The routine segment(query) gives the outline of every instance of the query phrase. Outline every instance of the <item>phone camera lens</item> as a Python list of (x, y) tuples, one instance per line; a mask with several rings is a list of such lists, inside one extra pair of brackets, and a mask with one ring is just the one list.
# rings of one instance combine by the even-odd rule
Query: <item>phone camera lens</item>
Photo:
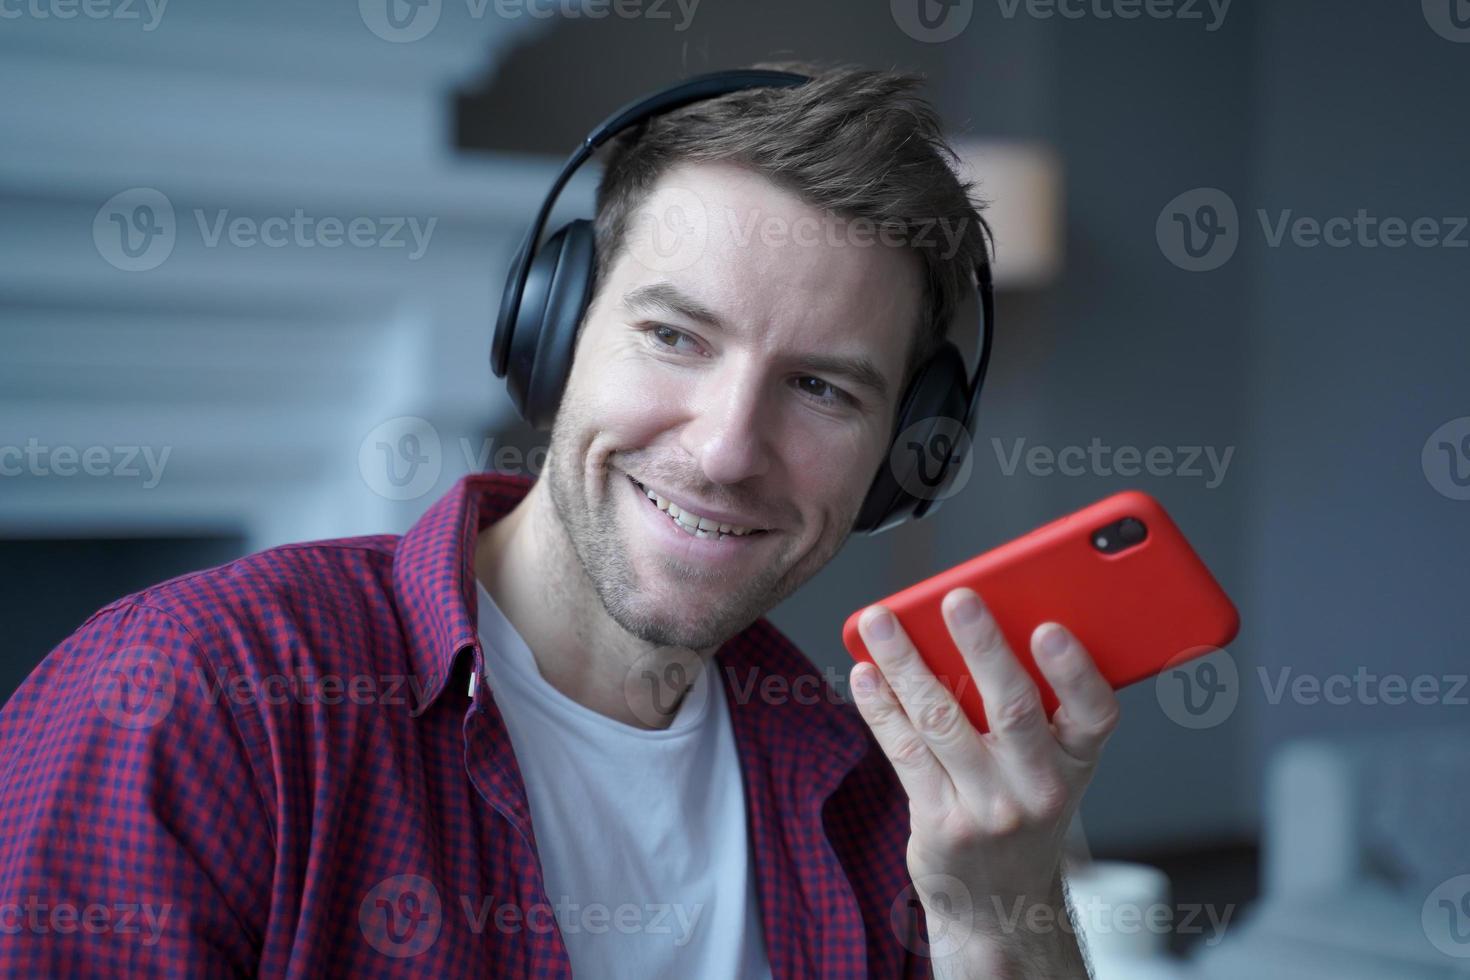
[(1146, 529), (1142, 522), (1130, 517), (1121, 521), (1118, 526), (1118, 533), (1121, 540), (1124, 544), (1134, 544), (1142, 540), (1146, 535)]

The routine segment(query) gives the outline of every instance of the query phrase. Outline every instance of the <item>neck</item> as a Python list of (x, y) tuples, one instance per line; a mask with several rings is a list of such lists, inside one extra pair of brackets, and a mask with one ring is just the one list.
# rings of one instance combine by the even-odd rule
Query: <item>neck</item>
[[(630, 726), (647, 729), (668, 727), (687, 688), (714, 650), (700, 652), (652, 646), (629, 633), (608, 615), (571, 544), (542, 478), (508, 515), (478, 533), (473, 564), (478, 579), (531, 650), (542, 677), (563, 695), (589, 709)], [(675, 691), (627, 681), (636, 664), (641, 670), (652, 666), (658, 676), (681, 678), (682, 688)], [(660, 669), (676, 660), (687, 668), (676, 672)]]

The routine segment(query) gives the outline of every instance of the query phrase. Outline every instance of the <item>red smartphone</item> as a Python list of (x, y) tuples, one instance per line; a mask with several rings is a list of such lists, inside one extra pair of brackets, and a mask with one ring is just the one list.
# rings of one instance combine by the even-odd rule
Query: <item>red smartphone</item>
[[(950, 590), (964, 585), (975, 590), (993, 613), (1010, 647), (1037, 683), (1049, 718), (1059, 703), (1031, 657), (1030, 638), (1037, 626), (1050, 620), (1064, 625), (1080, 640), (1114, 689), (1154, 676), (1166, 668), (1210, 653), (1234, 640), (1240, 624), (1237, 610), (1161, 505), (1145, 492), (1132, 490), (1117, 493), (879, 601), (892, 611), (935, 676), (953, 692), (977, 730), (988, 731), (979, 692), (942, 618), (941, 600)], [(843, 643), (855, 660), (872, 661), (856, 625), (863, 609), (850, 615), (843, 627)]]

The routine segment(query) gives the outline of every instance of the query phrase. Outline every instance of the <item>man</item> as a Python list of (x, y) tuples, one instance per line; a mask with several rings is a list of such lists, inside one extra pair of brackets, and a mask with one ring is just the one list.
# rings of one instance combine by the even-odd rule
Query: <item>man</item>
[[(851, 673), (856, 712), (821, 685), (809, 662), (760, 617), (829, 562), (851, 529), (872, 476), (885, 461), (904, 385), (943, 336), (985, 251), (979, 216), (947, 164), (936, 118), (906, 75), (836, 68), (798, 88), (741, 91), (656, 118), (615, 145), (598, 195), (598, 275), (538, 481), (482, 474), (465, 477), (407, 533), (288, 545), (165, 583), (102, 608), (44, 660), (1, 713), (0, 966), (21, 973), (678, 977), (1085, 977), (1067, 919), (1059, 866), (1061, 840), (1117, 715), (1117, 701), (1080, 646), (1054, 623), (1037, 630), (1033, 653), (1063, 705), (1049, 722), (1036, 691), (975, 594), (960, 589), (945, 598), (945, 617), (986, 701), (992, 732), (977, 734), (882, 608), (867, 611), (860, 628), (877, 661)], [(922, 225), (956, 232), (948, 239), (870, 234)]]

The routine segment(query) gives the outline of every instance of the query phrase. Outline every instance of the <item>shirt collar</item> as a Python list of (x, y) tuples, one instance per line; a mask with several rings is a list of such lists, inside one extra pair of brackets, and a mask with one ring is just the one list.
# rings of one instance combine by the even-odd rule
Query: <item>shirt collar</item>
[[(472, 558), (479, 531), (509, 513), (532, 487), (530, 476), (489, 473), (466, 474), (426, 512), (399, 541), (393, 567), (394, 589), (422, 701), (411, 713), (421, 715), (441, 694), (461, 652), (476, 644), (477, 598)], [(864, 750), (866, 728), (854, 708), (838, 700), (807, 657), (763, 617), (725, 643), (717, 656), (738, 733), (759, 746), (775, 736), (806, 738), (817, 751), (812, 757), (830, 763), (834, 776), (849, 769)]]
[(474, 472), (458, 480), (448, 492), (432, 505), (399, 541), (393, 565), (393, 587), (409, 648), (409, 656), (423, 699), (411, 714), (420, 715), (434, 702), (445, 687), (460, 653), (476, 643), (474, 552), (479, 531), (509, 513), (529, 490), (533, 481), (529, 476)]

